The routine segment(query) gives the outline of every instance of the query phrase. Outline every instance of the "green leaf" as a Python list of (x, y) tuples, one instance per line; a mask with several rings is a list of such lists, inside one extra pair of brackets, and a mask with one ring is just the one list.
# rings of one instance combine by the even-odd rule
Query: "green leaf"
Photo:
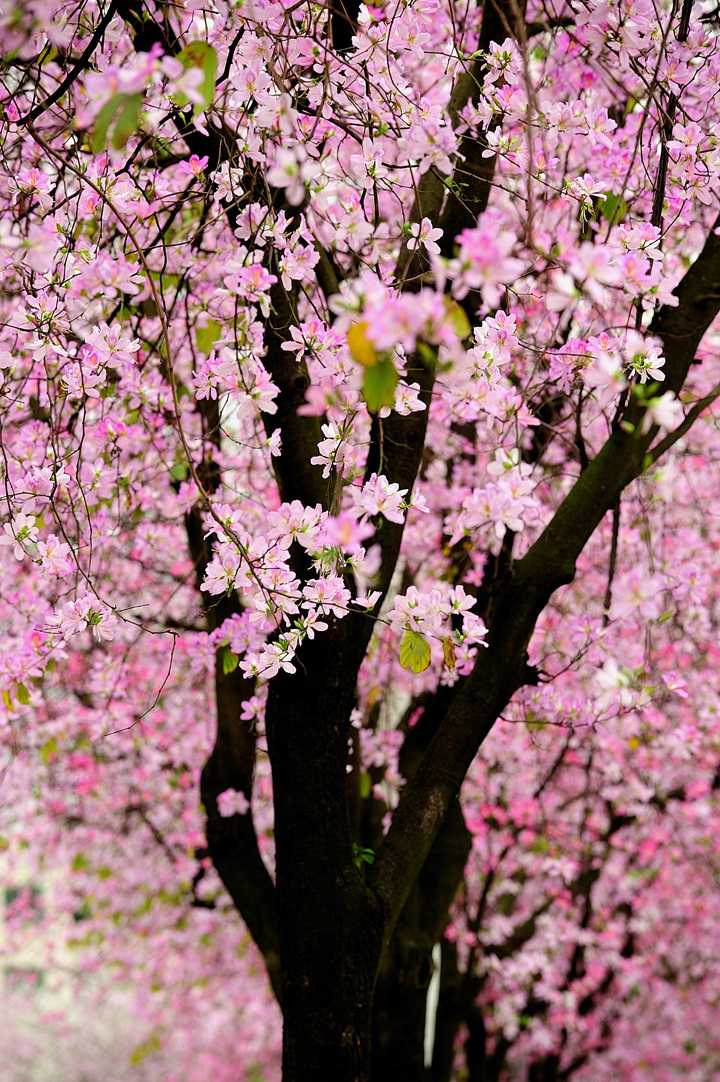
[(171, 468), (170, 473), (173, 480), (180, 482), (184, 481), (188, 475), (188, 465), (184, 462), (177, 463)]
[(12, 698), (8, 689), (3, 689), (1, 693), (2, 700), (8, 710), (13, 711)]
[(444, 302), (447, 314), (455, 332), (461, 339), (467, 338), (470, 334), (472, 329), (470, 323), (466, 314), (462, 307), (455, 301), (446, 297)]
[(40, 752), (43, 762), (47, 765), (58, 755), (58, 745), (56, 737), (52, 737), (40, 748)]
[[(200, 87), (200, 91), (205, 101), (204, 108), (206, 108), (213, 102), (215, 93), (215, 82), (218, 64), (217, 55), (214, 49), (206, 43), (197, 43), (203, 47), (203, 61), (201, 65), (204, 76), (204, 80)], [(202, 111), (196, 105), (196, 112)]]
[(360, 793), (361, 799), (367, 799), (370, 795), (372, 791), (372, 781), (370, 776), (367, 772), (363, 772), (360, 777)]
[[(214, 100), (217, 65), (217, 55), (214, 49), (208, 43), (201, 41), (195, 41), (186, 46), (177, 56), (186, 70), (191, 67), (199, 68), (203, 73), (203, 81), (197, 89), (203, 99), (202, 103), (194, 103), (193, 108), (195, 116), (203, 112)], [(183, 107), (190, 103), (185, 93), (180, 92), (173, 96), (177, 104)]]
[(431, 659), (431, 653), (429, 644), (419, 632), (407, 629), (400, 647), (400, 663), (403, 668), (410, 668), (412, 672), (416, 674), (424, 671), (429, 667)]
[(438, 357), (437, 349), (420, 340), (417, 344), (418, 353), (425, 364), (430, 371), (434, 371), (437, 365)]
[(223, 660), (222, 664), (223, 668), (223, 674), (228, 675), (237, 669), (239, 661), (239, 656), (235, 654), (226, 648), (223, 654)]
[(26, 686), (22, 684), (18, 684), (17, 693), (18, 702), (22, 705), (30, 705), (30, 697), (29, 692)]
[(605, 220), (614, 224), (618, 224), (624, 217), (627, 211), (627, 203), (621, 196), (609, 194), (599, 204), (600, 213)]
[(143, 101), (143, 96), (141, 92), (128, 96), (116, 123), (112, 138), (112, 146), (116, 149), (122, 149), (136, 129), (138, 118)]
[(158, 1034), (154, 1033), (150, 1038), (139, 1045), (133, 1050), (130, 1056), (130, 1061), (133, 1066), (137, 1066), (147, 1057), (160, 1050), (161, 1044)]
[(395, 391), (398, 381), (398, 375), (392, 360), (386, 358), (378, 361), (374, 366), (365, 368), (363, 392), (368, 411), (375, 413), (382, 407), (392, 407), (395, 402)]
[(90, 142), (92, 152), (97, 154), (105, 149), (107, 141), (107, 133), (110, 125), (119, 111), (124, 105), (127, 100), (127, 95), (121, 94), (110, 99), (103, 107), (97, 117)]
[(221, 329), (221, 324), (213, 319), (209, 319), (205, 327), (198, 327), (196, 331), (196, 341), (198, 350), (209, 355), (214, 345), (220, 336)]
[(83, 871), (87, 870), (89, 863), (87, 858), (84, 853), (77, 853), (73, 860), (71, 867), (73, 871)]
[(370, 848), (364, 848), (353, 842), (353, 856), (355, 865), (359, 869), (364, 861), (366, 864), (373, 864), (375, 860), (375, 852)]

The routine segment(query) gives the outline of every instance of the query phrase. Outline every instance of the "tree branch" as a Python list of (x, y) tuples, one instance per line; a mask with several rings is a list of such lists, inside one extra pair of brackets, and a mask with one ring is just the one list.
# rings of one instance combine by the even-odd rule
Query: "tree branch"
[[(479, 650), (475, 666), (441, 724), (415, 776), (404, 789), (388, 833), (367, 879), (384, 906), (387, 940), (442, 821), (478, 749), (512, 695), (524, 681), (524, 657), (537, 620), (555, 590), (574, 579), (576, 560), (604, 515), (615, 505), (625, 487), (644, 470), (647, 450), (658, 428), (642, 433), (643, 404), (633, 398), (626, 414), (627, 428), (615, 431), (578, 480), (538, 539), (498, 586), (498, 596), (489, 626), (488, 649)], [(701, 339), (720, 310), (720, 238), (715, 234), (716, 222), (699, 257), (676, 288), (679, 306), (661, 308), (651, 329), (662, 337), (666, 348), (666, 386), (677, 393), (683, 385)]]
[[(439, 224), (444, 232), (441, 244), (442, 255), (452, 257), (455, 239), (464, 228), (473, 228), (487, 206), (496, 164), (496, 156), (483, 157), (488, 148), (486, 134), (484, 130), (476, 136), (469, 132), (463, 135), (458, 150), (459, 163), (453, 176), (462, 178), (466, 189), (463, 197), (450, 190)], [(479, 100), (485, 73), (485, 56), (492, 43), (501, 44), (508, 36), (520, 40), (524, 34), (525, 0), (488, 0), (483, 6), (483, 16), (477, 50), (481, 55), (475, 60), (469, 73), (458, 81), (451, 106), (455, 125), (458, 112), (470, 101), (475, 106)]]
[(270, 291), (271, 313), (265, 324), (265, 339), (266, 353), (263, 363), (280, 392), (275, 401), (278, 410), (275, 414), (263, 413), (263, 423), (268, 437), (279, 429), (281, 436), (280, 456), (273, 456), (272, 464), (282, 501), (300, 500), (304, 505), (312, 507), (319, 504), (326, 510), (329, 505), (328, 483), (323, 479), (321, 466), (312, 464), (310, 460), (317, 455), (318, 444), (322, 437), (319, 417), (315, 416), (299, 416), (297, 410), (306, 403), (305, 393), (310, 384), (310, 376), (302, 355), (283, 350), (282, 345), (292, 339), (288, 328), (297, 324), (297, 317), (285, 287), (278, 281)]
[[(253, 725), (240, 719), (241, 706), (255, 692), (254, 682), (244, 678), (239, 667), (227, 674), (223, 664), (223, 649), (217, 649), (215, 659), (215, 691), (217, 722), (215, 743), (201, 775), (200, 797), (206, 813), (206, 834), (210, 856), (229, 894), (263, 955), (273, 989), (280, 1003), (282, 992), (280, 974), (279, 932), (274, 885), (261, 856), (251, 814), (220, 817), (216, 797), (230, 787), (251, 799), (256, 739)], [(212, 557), (212, 546), (203, 525), (200, 508), (196, 506), (186, 515), (185, 522), (189, 551), (195, 567), (196, 585), (201, 596), (209, 629), (214, 630), (241, 610), (235, 593), (215, 599), (200, 589), (208, 563)], [(212, 446), (217, 446), (220, 438), (218, 405), (216, 399), (199, 403)], [(220, 471), (216, 461), (207, 455), (198, 468), (207, 492), (216, 491), (220, 481)]]
[[(419, 178), (412, 222), (420, 222), (424, 216), (444, 230), (440, 243), (442, 256), (452, 257), (455, 239), (462, 230), (476, 225), (479, 216), (487, 207), (497, 156), (482, 157), (487, 148), (486, 131), (476, 135), (467, 132), (460, 140), (454, 177), (462, 173), (467, 191), (462, 197), (447, 186), (448, 177), (432, 169)], [(485, 72), (485, 57), (491, 43), (501, 43), (510, 35), (519, 36), (518, 17), (524, 19), (525, 0), (488, 0), (483, 6), (483, 14), (477, 49), (478, 56), (459, 77), (453, 91), (450, 107), (451, 124), (454, 129), (459, 121), (459, 114), (469, 101), (475, 106), (479, 100)], [(398, 260), (397, 278), (402, 281), (410, 271), (413, 275), (425, 273), (429, 265), (427, 258), (419, 249), (409, 252), (405, 241)]]
[[(418, 383), (420, 387), (419, 399), (425, 404), (425, 410), (413, 412), (404, 417), (393, 411), (386, 419), (373, 418), (370, 447), (366, 463), (365, 478), (369, 478), (374, 473), (384, 473), (390, 483), (397, 483), (401, 489), (406, 489), (410, 498), (421, 465), (435, 376), (434, 372), (415, 355), (408, 364), (407, 381)], [(382, 567), (378, 587), (384, 599), (396, 566), (405, 524), (397, 524), (382, 518), (374, 540), (381, 545)], [(382, 598), (375, 607), (377, 613), (382, 602)]]
[[(297, 408), (305, 402), (305, 391), (310, 382), (305, 363), (282, 349), (282, 344), (292, 339), (288, 329), (298, 321), (287, 291), (278, 281), (270, 292), (271, 313), (265, 324), (266, 367), (280, 393), (276, 401), (278, 408), (276, 415), (262, 414), (267, 435), (281, 429), (281, 456), (272, 459), (282, 501), (299, 500), (309, 507), (319, 503), (325, 508), (327, 496), (321, 468), (311, 465), (310, 459), (315, 453), (322, 434), (318, 417), (297, 416)], [(232, 161), (236, 150), (231, 132), (226, 129), (219, 131), (208, 124), (206, 135), (196, 129), (190, 111), (174, 114), (176, 128), (191, 152), (209, 159), (208, 169), (212, 171), (225, 161)], [(178, 39), (152, 19), (146, 18), (140, 0), (116, 0), (118, 12), (133, 30), (135, 47), (146, 51), (155, 43), (173, 56), (180, 51)], [(235, 208), (230, 204), (225, 210), (232, 228), (236, 223)], [(327, 266), (323, 268), (325, 285), (330, 289), (333, 282)]]
[(89, 60), (100, 41), (117, 10), (118, 4), (117, 0), (111, 0), (90, 41), (67, 76), (51, 94), (35, 107), (24, 117), (16, 123), (23, 125), (34, 121), (56, 102), (61, 98), (84, 70)]
[(656, 462), (662, 455), (682, 438), (700, 416), (720, 395), (720, 383), (717, 383), (710, 392), (696, 403), (685, 417), (684, 421), (675, 429), (667, 434), (662, 440), (648, 451), (645, 460), (645, 469)]

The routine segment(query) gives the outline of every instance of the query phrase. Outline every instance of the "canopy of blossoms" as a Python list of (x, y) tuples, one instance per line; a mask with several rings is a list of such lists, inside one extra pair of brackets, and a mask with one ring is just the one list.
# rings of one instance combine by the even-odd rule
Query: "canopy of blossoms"
[[(426, 747), (487, 692), (488, 722), (473, 746), (433, 743), (444, 803), (431, 830), (440, 830), (460, 779), (466, 834), (453, 888), (423, 929), (425, 955), (441, 940), (440, 999), (452, 985), (458, 1008), (444, 1030), (431, 1013), (414, 1057), (434, 1065), (432, 1078), (707, 1081), (720, 1077), (718, 933), (720, 741), (717, 666), (720, 441), (714, 404), (720, 392), (720, 186), (718, 13), (711, 2), (506, 0), (496, 5), (430, 0), (337, 8), (287, 0), (7, 2), (0, 11), (0, 875), (11, 886), (1, 949), (12, 958), (37, 934), (30, 883), (47, 884), (43, 967), (91, 1001), (114, 982), (134, 1021), (115, 1064), (88, 1061), (89, 1078), (280, 1082), (280, 1048), (278, 944), (254, 900), (270, 890), (286, 827), (276, 822), (287, 702), (312, 729), (315, 695), (300, 689), (320, 670), (344, 687), (336, 769), (347, 789), (349, 865), (385, 905), (393, 928), (433, 839), (413, 872), (396, 855), (416, 824), (433, 767)], [(33, 1029), (0, 1036), (18, 1082), (38, 1057)], [(232, 836), (254, 896), (222, 864), (221, 841)], [(71, 1034), (74, 1023), (64, 1007), (40, 1023)], [(297, 764), (297, 808), (316, 784)]]

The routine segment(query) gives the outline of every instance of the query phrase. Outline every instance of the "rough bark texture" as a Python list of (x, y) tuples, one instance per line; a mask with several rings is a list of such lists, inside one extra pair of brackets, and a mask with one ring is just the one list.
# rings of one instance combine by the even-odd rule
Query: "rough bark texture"
[[(382, 941), (381, 910), (355, 867), (346, 792), (346, 770), (350, 712), (354, 698), (354, 664), (348, 670), (347, 655), (355, 652), (340, 649), (335, 663), (330, 666), (324, 643), (315, 640), (303, 651), (302, 670), (294, 675), (281, 674), (271, 683), (267, 711), (267, 734), (273, 774), (278, 906), (280, 919), (284, 1018), (283, 1079), (299, 1080), (327, 1078), (369, 1080), (372, 994)], [(342, 622), (337, 623), (337, 637), (341, 636)]]

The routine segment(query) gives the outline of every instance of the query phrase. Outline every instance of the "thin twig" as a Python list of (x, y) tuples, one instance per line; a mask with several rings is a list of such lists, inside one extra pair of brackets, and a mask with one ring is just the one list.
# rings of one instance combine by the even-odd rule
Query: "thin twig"
[(68, 75), (51, 94), (31, 110), (29, 114), (16, 123), (23, 125), (28, 125), (37, 119), (67, 91), (83, 70), (116, 12), (117, 0), (111, 0), (107, 10), (97, 27), (89, 43)]

